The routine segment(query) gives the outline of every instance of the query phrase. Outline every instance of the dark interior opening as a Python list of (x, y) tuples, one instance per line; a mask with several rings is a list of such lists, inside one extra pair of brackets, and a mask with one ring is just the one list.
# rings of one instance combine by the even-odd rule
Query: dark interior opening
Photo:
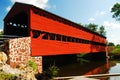
[(28, 23), (28, 16), (25, 12), (21, 12), (15, 15), (10, 17), (6, 23), (5, 21), (5, 29), (4, 34), (7, 35), (12, 35), (23, 36), (24, 37), (29, 36), (29, 32)]

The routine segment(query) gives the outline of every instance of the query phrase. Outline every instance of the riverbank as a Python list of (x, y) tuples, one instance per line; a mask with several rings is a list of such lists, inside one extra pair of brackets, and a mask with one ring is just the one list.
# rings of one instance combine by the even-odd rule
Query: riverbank
[(111, 60), (118, 59), (120, 59), (120, 53), (115, 53), (117, 54), (110, 54), (109, 56)]

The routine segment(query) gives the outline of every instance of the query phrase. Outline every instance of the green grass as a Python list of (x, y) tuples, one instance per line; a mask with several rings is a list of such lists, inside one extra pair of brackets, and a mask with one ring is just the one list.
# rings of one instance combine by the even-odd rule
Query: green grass
[(114, 50), (111, 51), (112, 54), (116, 54), (120, 53), (120, 46), (116, 46)]

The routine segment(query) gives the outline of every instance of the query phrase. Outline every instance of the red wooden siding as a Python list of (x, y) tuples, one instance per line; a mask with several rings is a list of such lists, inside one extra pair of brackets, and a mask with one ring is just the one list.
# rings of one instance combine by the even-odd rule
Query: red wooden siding
[(82, 44), (81, 42), (81, 44), (69, 42), (56, 41), (48, 40), (36, 39), (32, 39), (32, 53), (35, 53), (31, 55), (35, 56), (42, 55), (42, 56), (45, 55), (43, 56), (48, 55), (55, 55), (70, 54), (74, 54), (78, 53), (76, 54), (83, 53), (98, 52), (102, 51), (100, 52), (105, 52), (105, 47), (99, 46), (95, 46), (88, 44)]
[[(88, 44), (79, 43), (67, 42), (60, 41), (54, 40), (45, 40), (41, 38), (32, 38), (32, 50), (33, 56), (40, 55), (44, 56), (47, 55), (55, 55), (70, 54), (74, 54), (78, 53), (76, 54), (82, 53), (101, 52), (105, 52), (105, 46)], [(36, 30), (40, 31), (47, 32), (55, 34), (61, 34), (59, 35), (69, 36), (77, 38), (81, 38), (87, 40), (95, 42), (97, 42), (105, 44), (106, 42), (105, 38), (99, 36), (85, 31), (82, 29), (78, 29), (74, 27), (63, 23), (49, 18), (43, 16), (35, 13), (34, 12), (32, 9), (30, 12), (31, 17), (30, 20), (31, 25), (29, 26), (31, 26), (31, 30)], [(45, 14), (41, 12), (40, 14)]]
[[(31, 22), (30, 20), (31, 24), (31, 29), (35, 30), (39, 30), (53, 33), (61, 34), (65, 35), (70, 36), (81, 38), (89, 40), (92, 40), (97, 42), (101, 42), (102, 43), (103, 42), (101, 37), (99, 37), (93, 34), (91, 34), (82, 30), (75, 28), (72, 26), (67, 25), (56, 21), (45, 17), (43, 16), (39, 16), (41, 15), (35, 14), (31, 9)], [(95, 38), (99, 38), (97, 39), (93, 39), (93, 37)]]

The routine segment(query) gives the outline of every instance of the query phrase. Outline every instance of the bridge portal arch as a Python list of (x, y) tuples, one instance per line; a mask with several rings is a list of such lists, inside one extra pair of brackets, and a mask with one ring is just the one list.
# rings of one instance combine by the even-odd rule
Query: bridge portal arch
[(27, 13), (23, 12), (20, 12), (12, 16), (5, 22), (4, 23), (5, 27), (4, 25), (4, 34), (7, 35), (12, 35), (23, 36), (24, 37), (29, 36), (29, 29), (28, 25), (29, 27), (28, 21), (28, 17)]

